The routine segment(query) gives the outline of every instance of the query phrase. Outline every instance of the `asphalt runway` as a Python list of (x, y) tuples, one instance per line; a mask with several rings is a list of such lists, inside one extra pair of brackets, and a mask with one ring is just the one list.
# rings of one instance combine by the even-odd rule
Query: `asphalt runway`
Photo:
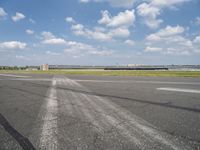
[(63, 75), (20, 75), (0, 74), (0, 150), (36, 149), (49, 150), (99, 150), (146, 150), (153, 149), (157, 150), (164, 149), (185, 150), (200, 149), (200, 79), (196, 78), (175, 78), (153, 77), (129, 77), (97, 76)]

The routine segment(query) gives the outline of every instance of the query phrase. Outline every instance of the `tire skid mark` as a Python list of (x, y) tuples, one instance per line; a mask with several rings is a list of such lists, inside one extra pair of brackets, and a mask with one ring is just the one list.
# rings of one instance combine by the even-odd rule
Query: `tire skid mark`
[(108, 132), (112, 130), (113, 129), (117, 129), (118, 133), (124, 138), (125, 138), (131, 142), (135, 143), (137, 147), (141, 148), (140, 149), (144, 148), (144, 144), (137, 138), (135, 134), (131, 134), (129, 130), (124, 127), (126, 126), (124, 126), (122, 121), (119, 120), (114, 117), (113, 116), (111, 113), (105, 111), (101, 106), (96, 103), (95, 102), (95, 97), (90, 98), (88, 95), (83, 94), (83, 95), (85, 98), (90, 104), (93, 108), (95, 108), (99, 115), (101, 115), (101, 117), (103, 122), (107, 122), (108, 125), (109, 123), (109, 128), (105, 129), (104, 127), (104, 132)]
[[(159, 131), (152, 125), (144, 120), (133, 114), (123, 109), (119, 106), (106, 99), (102, 98), (98, 96), (92, 96), (84, 94), (80, 95), (82, 96), (87, 100), (88, 100), (93, 107), (93, 109), (97, 109), (102, 115), (105, 122), (107, 121), (112, 126), (113, 126), (119, 130), (122, 134), (124, 136), (128, 139), (131, 139), (136, 145), (142, 149), (147, 149), (151, 144), (153, 149), (154, 148), (154, 144), (157, 143), (161, 144), (163, 148), (167, 148), (177, 150), (191, 149), (191, 148), (185, 145), (180, 144), (178, 140), (167, 134), (163, 132)], [(89, 107), (86, 107), (84, 111), (91, 118), (92, 115), (90, 111), (86, 110)], [(109, 113), (107, 110), (109, 109), (115, 113)], [(78, 95), (78, 93), (74, 93), (74, 95)], [(121, 120), (116, 118), (121, 117)], [(175, 140), (174, 141), (173, 143), (171, 139)], [(135, 135), (137, 135), (137, 139), (136, 137)], [(84, 105), (83, 102), (82, 105)], [(69, 78), (68, 81), (70, 80)], [(142, 142), (140, 141), (143, 140)]]
[[(136, 136), (141, 142), (143, 148), (151, 149), (156, 147), (156, 145), (157, 143), (159, 147), (161, 143), (162, 145), (162, 147), (174, 149), (179, 149), (179, 147), (175, 146), (175, 145), (168, 141), (168, 139), (163, 138), (163, 135), (162, 135), (155, 130), (153, 130), (153, 126), (148, 123), (140, 118), (134, 115), (130, 116), (127, 115), (129, 114), (124, 112), (126, 111), (116, 106), (110, 102), (104, 100), (99, 97), (95, 96), (96, 97), (98, 101), (96, 101), (97, 105), (100, 105), (102, 109), (103, 107), (102, 113), (107, 111), (108, 110), (113, 110), (109, 113), (108, 111), (108, 114), (113, 116), (119, 122), (121, 122), (121, 124), (119, 124), (119, 126), (123, 126), (124, 129), (129, 131), (127, 132), (131, 135), (129, 136)], [(103, 103), (99, 103), (99, 101), (101, 102)], [(107, 110), (106, 108), (107, 106)]]
[(92, 114), (90, 110), (91, 110), (91, 107), (83, 102), (84, 100), (82, 97), (82, 95), (78, 95), (77, 93), (72, 92), (73, 96), (74, 96), (74, 100), (76, 103), (76, 104), (79, 108), (78, 107), (79, 111), (80, 111), (85, 115), (83, 116), (96, 127), (98, 131), (103, 132), (104, 130), (102, 129), (105, 129), (101, 126), (104, 126), (100, 120), (97, 120), (94, 115), (95, 114)]
[(158, 142), (172, 149), (179, 150), (177, 149), (183, 150), (190, 149), (192, 148), (188, 146), (182, 143), (182, 142), (170, 135), (161, 131), (158, 131), (153, 125), (133, 114), (125, 110), (119, 106), (108, 100), (100, 97), (99, 96), (95, 96), (98, 100), (99, 103), (101, 103), (103, 108), (108, 107), (106, 108), (111, 109), (115, 112), (113, 114), (117, 115), (117, 117), (120, 117), (125, 122), (129, 129), (134, 128), (132, 127), (137, 128), (137, 132), (138, 132), (145, 137), (147, 141)]

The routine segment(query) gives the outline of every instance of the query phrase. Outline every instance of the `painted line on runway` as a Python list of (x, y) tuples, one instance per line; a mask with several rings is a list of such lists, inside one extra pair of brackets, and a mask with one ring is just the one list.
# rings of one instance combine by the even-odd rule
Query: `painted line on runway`
[(163, 91), (167, 91), (178, 92), (191, 93), (196, 93), (200, 94), (200, 90), (188, 89), (174, 88), (170, 88), (166, 87), (168, 88), (157, 88), (157, 90)]
[(48, 92), (48, 95), (46, 99), (47, 102), (46, 107), (46, 113), (44, 117), (44, 122), (42, 126), (42, 129), (40, 141), (40, 146), (39, 144), (40, 149), (46, 149), (53, 150), (57, 150), (58, 148), (57, 134), (58, 130), (57, 119), (58, 105), (57, 98), (56, 83), (56, 79), (53, 79), (52, 84), (52, 86)]
[(27, 78), (31, 76), (24, 76), (11, 74), (0, 74), (0, 76), (11, 77), (23, 78)]
[(168, 81), (170, 82), (164, 81), (137, 81), (133, 80), (127, 81), (122, 81), (124, 80), (119, 81), (103, 80), (75, 80), (73, 81), (82, 82), (87, 82), (102, 83), (143, 83), (158, 84), (173, 84), (188, 85), (200, 85), (200, 82), (174, 82)]
[[(172, 149), (176, 150), (183, 149), (192, 149), (190, 148), (184, 144), (179, 142), (178, 139), (175, 143), (173, 140), (174, 137), (169, 135), (166, 133), (157, 130), (156, 127), (137, 116), (127, 111), (116, 104), (112, 103), (110, 100), (97, 96), (92, 96), (85, 94), (81, 94), (74, 92), (72, 92), (74, 96), (74, 101), (76, 102), (76, 106), (82, 106), (78, 108), (93, 124), (95, 119), (95, 125), (97, 126), (102, 130), (106, 130), (101, 122), (103, 122), (110, 126), (110, 128), (114, 128), (120, 133), (121, 133), (124, 138), (128, 139), (141, 149), (153, 149), (156, 144), (162, 144), (159, 146), (165, 149)], [(71, 82), (70, 79), (65, 81), (67, 82)], [(82, 86), (82, 88), (87, 89), (86, 87)], [(98, 119), (97, 120), (94, 118), (98, 117)], [(84, 102), (87, 101), (87, 103)]]

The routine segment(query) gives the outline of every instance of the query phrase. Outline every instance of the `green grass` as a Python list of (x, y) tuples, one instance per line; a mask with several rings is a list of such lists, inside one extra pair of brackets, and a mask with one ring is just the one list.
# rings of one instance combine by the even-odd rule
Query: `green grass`
[(64, 70), (58, 70), (40, 71), (30, 71), (6, 70), (0, 70), (0, 73), (5, 73), (22, 74), (62, 74), (79, 75), (91, 75), (108, 76), (151, 76), (168, 77), (200, 77), (200, 71), (134, 71), (136, 70), (129, 71), (131, 70), (125, 71), (120, 70), (118, 71), (113, 71), (97, 70), (87, 69), (89, 70), (79, 69), (80, 70), (72, 69)]

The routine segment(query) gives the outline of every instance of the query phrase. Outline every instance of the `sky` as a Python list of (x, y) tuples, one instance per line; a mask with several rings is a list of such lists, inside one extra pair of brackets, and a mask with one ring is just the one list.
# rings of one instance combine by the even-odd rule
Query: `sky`
[(14, 65), (18, 66), (47, 64), (62, 65), (122, 65), (133, 64), (156, 65), (187, 64), (200, 64), (200, 0), (58, 0), (0, 0), (0, 65)]

